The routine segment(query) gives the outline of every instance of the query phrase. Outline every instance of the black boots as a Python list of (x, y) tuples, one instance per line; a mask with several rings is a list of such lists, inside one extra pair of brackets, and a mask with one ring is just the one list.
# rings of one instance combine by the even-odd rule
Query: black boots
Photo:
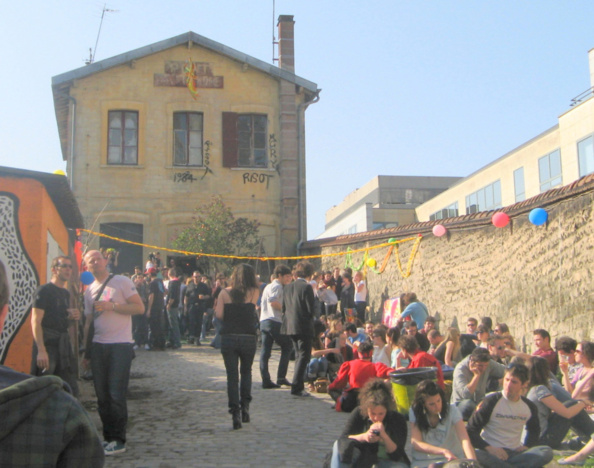
[(241, 412), (242, 418), (241, 418), (243, 423), (249, 423), (250, 421), (249, 407), (249, 403), (246, 403), (242, 405)]
[(241, 414), (239, 410), (232, 412), (232, 416), (233, 428), (234, 430), (241, 429), (242, 427), (242, 418)]

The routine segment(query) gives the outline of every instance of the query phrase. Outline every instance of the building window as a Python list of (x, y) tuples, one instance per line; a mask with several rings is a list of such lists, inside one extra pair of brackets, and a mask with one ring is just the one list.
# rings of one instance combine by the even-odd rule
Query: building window
[(556, 150), (551, 153), (539, 159), (539, 167), (540, 189), (542, 193), (554, 187), (562, 184), (561, 159), (560, 150)]
[(481, 211), (486, 211), (501, 208), (501, 185), (499, 179), (497, 181), (467, 196), (466, 197), (466, 214), (475, 213)]
[(399, 226), (399, 222), (374, 222), (372, 226), (372, 230), (376, 230), (390, 228), (394, 228)]
[(203, 139), (203, 116), (201, 113), (187, 112), (174, 112), (173, 117), (174, 145), (174, 157), (173, 164), (177, 166), (203, 166), (203, 161), (202, 147)]
[(515, 170), (513, 174), (514, 178), (515, 203), (520, 202), (525, 200), (525, 191), (524, 172), (524, 168), (522, 167)]
[(117, 165), (138, 165), (138, 112), (134, 111), (121, 111), (108, 111), (108, 152), (107, 163)]
[(267, 142), (267, 116), (259, 114), (247, 114), (227, 113), (223, 113), (223, 167), (268, 167)]
[(348, 234), (353, 234), (357, 233), (357, 225), (355, 224), (348, 228), (347, 233)]
[(594, 136), (591, 136), (578, 142), (579, 173), (580, 177), (587, 175), (594, 172)]
[(429, 216), (431, 221), (448, 218), (452, 217), (456, 217), (459, 215), (458, 202), (455, 202), (447, 207), (434, 213)]

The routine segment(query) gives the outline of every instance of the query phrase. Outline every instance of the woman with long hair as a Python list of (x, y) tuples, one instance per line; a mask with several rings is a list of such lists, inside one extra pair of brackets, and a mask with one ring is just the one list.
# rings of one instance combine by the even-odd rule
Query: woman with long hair
[(256, 305), (259, 295), (259, 290), (254, 270), (249, 264), (240, 264), (235, 267), (230, 280), (230, 287), (221, 290), (217, 300), (215, 315), (222, 322), (221, 335), (221, 352), (224, 360), (227, 376), (227, 387), (229, 411), (232, 415), (233, 429), (240, 429), (243, 423), (250, 423), (249, 406), (252, 399), (251, 393), (252, 377), (252, 366), (256, 350), (256, 331), (258, 324), (258, 316), (256, 312)]
[(383, 363), (389, 367), (391, 363), (391, 357), (390, 346), (388, 346), (386, 338), (386, 332), (385, 327), (379, 327), (374, 328), (371, 334), (374, 347), (374, 350), (372, 358), (372, 362), (379, 362)]
[(397, 327), (393, 327), (387, 330), (386, 339), (389, 346), (390, 354), (390, 368), (397, 369), (406, 368), (410, 362), (410, 359), (405, 359), (402, 355), (401, 350), (398, 346), (398, 341), (401, 335), (400, 329)]
[(343, 322), (341, 317), (330, 319), (330, 324), (329, 329), (326, 333), (324, 340), (325, 347), (329, 347), (331, 344), (344, 330)]
[(450, 405), (446, 400), (444, 391), (433, 380), (424, 380), (418, 384), (415, 395), (409, 414), (410, 421), (413, 425), (411, 431), (412, 456), (413, 460), (412, 466), (421, 468), (430, 467), (438, 467), (452, 460), (459, 459), (476, 460), (476, 455), (467, 433), (466, 428), (459, 411), (454, 405)]
[(594, 377), (594, 342), (583, 341), (577, 345), (575, 353), (575, 362), (584, 366), (578, 371), (572, 380), (569, 379), (567, 362), (562, 362), (560, 365), (561, 372), (563, 373), (563, 383), (567, 391), (571, 394), (573, 399), (579, 399), (586, 400), (592, 387), (592, 377)]
[(330, 468), (356, 467), (365, 468), (376, 466), (384, 468), (403, 468), (409, 466), (409, 461), (405, 451), (405, 446), (407, 438), (407, 426), (405, 418), (395, 410), (395, 403), (391, 387), (380, 379), (371, 379), (364, 385), (359, 395), (359, 407), (353, 411), (341, 436), (334, 444)]
[(330, 354), (339, 354), (340, 350), (336, 348), (326, 348), (321, 340), (325, 332), (325, 325), (319, 320), (314, 321), (314, 336), (312, 344), (312, 349), (310, 361), (307, 366), (306, 373), (306, 379), (310, 384), (310, 391), (314, 391), (312, 382), (319, 378), (326, 378), (328, 374), (329, 363), (327, 357)]
[(571, 400), (564, 404), (555, 395), (560, 393), (552, 386), (558, 384), (552, 377), (547, 360), (537, 356), (533, 356), (529, 359), (531, 363), (528, 398), (537, 406), (540, 426), (540, 439), (538, 445), (547, 445), (554, 449), (560, 449), (562, 441), (571, 426), (580, 435), (588, 438), (594, 431), (594, 423), (584, 410), (588, 404), (581, 400), (576, 402)]
[(435, 350), (434, 355), (439, 361), (452, 368), (462, 359), (461, 354), (460, 333), (458, 329), (454, 327), (449, 327), (445, 335), (444, 339)]

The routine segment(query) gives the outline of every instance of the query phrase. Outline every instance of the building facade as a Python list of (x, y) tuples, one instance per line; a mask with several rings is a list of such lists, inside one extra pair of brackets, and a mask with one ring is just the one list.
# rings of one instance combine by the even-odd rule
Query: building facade
[(453, 187), (418, 207), (416, 211), (419, 221), (435, 220), (502, 208), (532, 197), (553, 188), (566, 185), (594, 171), (594, 90), (594, 48), (589, 53), (591, 87), (572, 100), (570, 109), (559, 116), (557, 125), (547, 130), (455, 184)]
[[(210, 202), (212, 195), (220, 195), (235, 216), (258, 220), (263, 241), (262, 255), (293, 254), (297, 244), (306, 237), (304, 114), (307, 107), (319, 99), (319, 90), (315, 84), (294, 74), (294, 17), (282, 15), (279, 19), (279, 67), (271, 65), (192, 32), (150, 45), (53, 77), (52, 84), (58, 127), (69, 180), (87, 225), (110, 235), (143, 244), (168, 247), (178, 231), (191, 224), (194, 209)], [(149, 249), (121, 244), (129, 262), (124, 271), (145, 259)]]
[(354, 191), (347, 195), (341, 203), (329, 209), (326, 213), (325, 231), (317, 239), (395, 227), (411, 224), (416, 222), (415, 208), (455, 184), (461, 178), (455, 177), (392, 176), (379, 175), (375, 177), (361, 188)]

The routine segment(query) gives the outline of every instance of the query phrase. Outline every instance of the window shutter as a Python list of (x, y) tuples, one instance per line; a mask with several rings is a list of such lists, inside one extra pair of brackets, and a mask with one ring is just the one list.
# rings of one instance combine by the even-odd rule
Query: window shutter
[(237, 126), (238, 114), (230, 112), (223, 112), (223, 167), (237, 167), (238, 157), (238, 135)]

